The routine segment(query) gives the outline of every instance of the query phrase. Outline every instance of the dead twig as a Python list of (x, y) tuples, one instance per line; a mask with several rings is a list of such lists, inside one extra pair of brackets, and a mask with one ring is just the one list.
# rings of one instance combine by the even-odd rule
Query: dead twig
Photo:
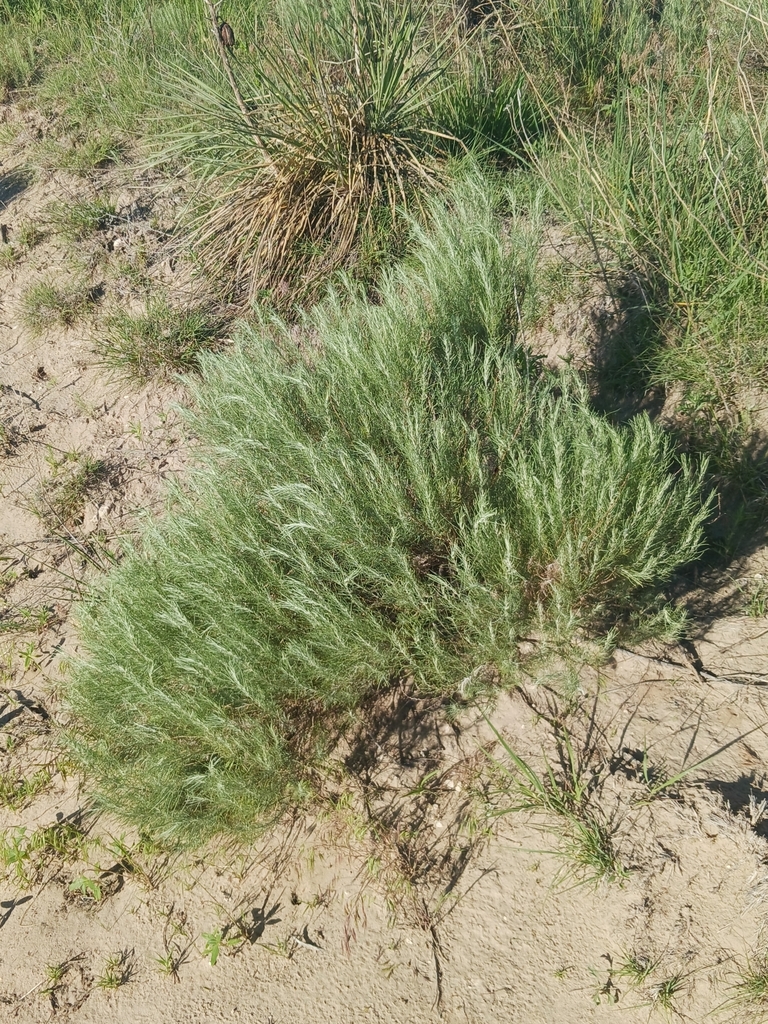
[(211, 30), (216, 43), (222, 65), (233, 95), (244, 119), (262, 153), (265, 163), (270, 169), (274, 170), (274, 165), (263, 141), (256, 128), (250, 111), (244, 100), (233, 71), (228, 50), (219, 28), (218, 5), (214, 0), (204, 0), (209, 14)]

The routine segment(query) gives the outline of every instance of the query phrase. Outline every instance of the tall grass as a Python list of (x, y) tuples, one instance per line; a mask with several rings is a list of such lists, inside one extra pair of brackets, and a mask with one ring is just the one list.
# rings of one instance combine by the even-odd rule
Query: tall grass
[(431, 230), (418, 229), (411, 261), (385, 274), (376, 306), (351, 285), (334, 293), (295, 328), (267, 315), (254, 327), (243, 327), (233, 354), (201, 356), (203, 379), (193, 386), (199, 469), (174, 494), (164, 520), (146, 525), (140, 547), (96, 586), (80, 617), (85, 652), (70, 686), (73, 747), (97, 783), (100, 801), (123, 817), (163, 835), (198, 839), (219, 831), (246, 835), (310, 790), (336, 729), (370, 692), (408, 676), (422, 692), (469, 695), (491, 676), (513, 682), (520, 666), (519, 641), (534, 634), (559, 651), (588, 636), (610, 643), (637, 630), (675, 633), (681, 614), (663, 603), (659, 590), (678, 566), (696, 556), (701, 544), (701, 471), (675, 459), (666, 437), (643, 417), (618, 430), (590, 410), (587, 391), (575, 375), (544, 373), (518, 342), (521, 321), (528, 315), (539, 238), (509, 197), (503, 230), (488, 185), (474, 177), (452, 194), (447, 208), (433, 201)]
[[(15, 90), (30, 90), (36, 104), (57, 115), (65, 131), (132, 137), (145, 134), (152, 128), (147, 116), (156, 110), (161, 78), (168, 66), (194, 66), (199, 77), (216, 77), (205, 56), (209, 52), (208, 33), (198, 0), (64, 0), (60, 3), (53, 0), (0, 0), (0, 97)], [(245, 31), (262, 5), (251, 0), (230, 0), (227, 12), (237, 31)]]
[(714, 68), (708, 82), (696, 83), (682, 101), (670, 95), (666, 86), (651, 83), (626, 99), (608, 145), (594, 149), (583, 135), (574, 149), (583, 182), (597, 201), (590, 206), (599, 215), (583, 227), (624, 250), (652, 289), (652, 301), (677, 322), (676, 343), (659, 354), (658, 373), (666, 380), (677, 380), (689, 386), (694, 401), (702, 390), (716, 396), (723, 405), (738, 389), (765, 382), (768, 359), (765, 348), (768, 269), (768, 194), (765, 181), (766, 150), (762, 141), (768, 124), (764, 111), (747, 95), (745, 109), (732, 109), (730, 92), (738, 80), (720, 81)]
[(768, 382), (766, 298), (768, 279), (768, 194), (765, 176), (768, 116), (763, 85), (753, 69), (768, 25), (723, 3), (712, 7), (708, 41), (694, 62), (684, 44), (669, 43), (669, 61), (643, 69), (624, 89), (613, 105), (611, 118), (601, 130), (565, 123), (560, 130), (563, 159), (558, 166), (547, 156), (540, 165), (564, 214), (590, 249), (603, 252), (604, 265), (619, 281), (628, 277), (640, 282), (651, 344), (636, 345), (627, 368), (637, 390), (649, 385), (675, 396), (674, 412), (680, 436), (690, 448), (711, 453), (713, 470), (738, 504), (735, 520), (725, 529), (724, 542), (729, 552), (751, 516), (753, 527), (768, 492), (764, 461), (765, 440), (749, 412)]

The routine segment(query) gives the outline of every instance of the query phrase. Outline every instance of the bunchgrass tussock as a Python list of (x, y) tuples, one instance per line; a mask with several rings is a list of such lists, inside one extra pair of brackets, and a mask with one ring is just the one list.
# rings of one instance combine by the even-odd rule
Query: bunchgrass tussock
[(165, 297), (153, 297), (143, 313), (133, 314), (123, 310), (116, 311), (105, 319), (98, 344), (98, 349), (104, 364), (119, 374), (141, 381), (196, 369), (199, 353), (214, 347), (224, 327), (223, 319), (209, 307), (179, 308), (171, 306)]
[(560, 94), (560, 113), (569, 115), (572, 105), (579, 112), (589, 114), (611, 100), (643, 51), (653, 26), (649, 14), (650, 5), (642, 0), (517, 0), (513, 5), (492, 5), (501, 18), (507, 45), (513, 47), (520, 57), (520, 63), (542, 97)]
[(147, 525), (138, 547), (100, 581), (79, 613), (84, 654), (70, 682), (71, 745), (96, 784), (101, 804), (161, 837), (195, 840), (222, 831), (246, 836), (313, 789), (313, 767), (322, 763), (340, 720), (377, 689), (408, 676), (423, 693), (470, 696), (491, 678), (514, 681), (521, 661), (517, 643), (535, 629), (546, 647), (568, 652), (581, 636), (609, 643), (639, 633), (675, 635), (681, 614), (660, 599), (659, 590), (678, 567), (698, 555), (707, 505), (701, 498), (701, 470), (676, 457), (667, 438), (644, 416), (619, 430), (591, 410), (587, 388), (573, 372), (547, 373), (518, 341), (521, 318), (527, 317), (540, 233), (507, 195), (504, 225), (495, 213), (498, 195), (475, 173), (455, 187), (447, 207), (434, 200), (429, 231), (415, 226), (411, 258), (383, 276), (375, 306), (353, 283), (339, 288), (294, 326), (268, 314), (240, 330), (232, 352), (200, 355), (201, 377), (188, 382), (196, 405), (190, 428), (200, 440), (195, 472), (174, 492), (165, 519)]

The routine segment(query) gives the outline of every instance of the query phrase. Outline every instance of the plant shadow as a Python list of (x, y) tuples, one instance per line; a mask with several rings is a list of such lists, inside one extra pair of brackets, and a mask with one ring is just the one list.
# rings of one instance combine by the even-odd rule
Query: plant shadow
[(23, 169), (13, 169), (0, 175), (0, 211), (7, 209), (11, 202), (26, 190), (30, 185), (32, 178), (31, 174)]
[(434, 905), (456, 890), (485, 834), (477, 814), (476, 799), (480, 769), (485, 763), (483, 752), (475, 747), (468, 757), (461, 749), (459, 731), (449, 723), (444, 699), (415, 696), (406, 684), (372, 698), (350, 738), (344, 765), (361, 799), (370, 832), (375, 837), (384, 868), (404, 882), (413, 894), (427, 895), (423, 905)]

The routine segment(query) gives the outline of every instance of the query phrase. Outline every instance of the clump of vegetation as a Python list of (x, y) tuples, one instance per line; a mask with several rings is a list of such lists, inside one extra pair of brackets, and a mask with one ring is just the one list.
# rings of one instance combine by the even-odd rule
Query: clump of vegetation
[(19, 224), (16, 235), (18, 245), (25, 253), (36, 247), (45, 238), (45, 232), (39, 223), (28, 219), (23, 219)]
[(74, 452), (69, 454), (59, 461), (54, 461), (52, 473), (42, 484), (34, 510), (51, 529), (71, 528), (82, 522), (85, 504), (89, 495), (104, 478), (106, 468), (104, 463), (85, 454)]
[(125, 375), (141, 381), (196, 369), (200, 352), (214, 348), (224, 326), (224, 320), (210, 308), (173, 308), (164, 297), (152, 297), (143, 313), (131, 314), (123, 310), (115, 311), (105, 320), (98, 348), (105, 365)]
[(738, 980), (732, 989), (733, 995), (720, 1009), (725, 1010), (740, 1009), (748, 1014), (748, 1019), (758, 1021), (764, 1020), (768, 1014), (768, 957), (764, 954), (748, 960), (746, 964), (739, 971)]
[(17, 810), (24, 806), (47, 788), (51, 781), (51, 770), (43, 767), (32, 776), (26, 777), (8, 773), (0, 774), (0, 805)]
[(101, 974), (96, 981), (97, 987), (107, 990), (114, 990), (123, 986), (130, 980), (134, 970), (132, 954), (128, 951), (122, 950), (107, 957)]
[(22, 296), (20, 313), (23, 323), (34, 332), (41, 333), (53, 326), (70, 327), (84, 317), (94, 306), (96, 299), (94, 289), (82, 283), (76, 283), (63, 287), (58, 286), (48, 281), (38, 281), (28, 287)]
[(5, 456), (9, 456), (13, 455), (23, 439), (23, 435), (21, 431), (15, 424), (6, 421), (0, 420), (0, 455)]
[(7, 243), (0, 246), (0, 269), (5, 270), (10, 270), (19, 260), (20, 254), (17, 248)]
[(587, 389), (574, 373), (545, 373), (516, 340), (522, 319), (528, 315), (539, 235), (517, 213), (508, 194), (505, 232), (494, 212), (495, 197), (483, 179), (473, 177), (453, 194), (448, 210), (435, 201), (429, 233), (413, 227), (417, 241), (411, 261), (384, 276), (376, 306), (351, 284), (306, 315), (300, 332), (273, 316), (241, 329), (234, 353), (201, 356), (202, 380), (191, 385), (197, 408), (192, 427), (201, 440), (197, 470), (162, 522), (147, 527), (140, 547), (98, 585), (80, 620), (87, 657), (75, 671), (68, 697), (78, 724), (71, 734), (73, 747), (98, 784), (101, 803), (142, 827), (170, 837), (200, 838), (220, 831), (245, 835), (311, 788), (311, 768), (322, 761), (335, 725), (371, 692), (407, 675), (422, 692), (470, 695), (495, 678), (511, 683), (520, 667), (520, 638), (538, 634), (542, 648), (566, 652), (584, 636), (609, 647), (619, 636), (676, 634), (682, 614), (662, 600), (659, 589), (679, 566), (698, 555), (707, 505), (701, 501), (702, 471), (675, 456), (667, 438), (643, 416), (619, 430), (591, 411)]
[(92, 200), (80, 200), (72, 202), (54, 202), (48, 209), (48, 221), (56, 232), (70, 241), (80, 241), (99, 231), (104, 230), (116, 221), (116, 213), (114, 204), (100, 198)]
[(46, 827), (40, 827), (31, 832), (24, 825), (0, 833), (0, 866), (8, 877), (21, 889), (28, 889), (42, 878), (47, 867), (55, 860), (75, 860), (81, 855), (87, 841), (83, 830), (70, 822), (63, 821)]
[(281, 30), (251, 44), (255, 56), (237, 65), (243, 84), (210, 84), (191, 72), (171, 83), (172, 107), (180, 123), (167, 154), (181, 160), (201, 181), (201, 202), (191, 230), (204, 262), (219, 275), (229, 267), (233, 283), (244, 285), (252, 296), (267, 288), (278, 296), (291, 285), (291, 299), (303, 298), (339, 267), (353, 265), (374, 237), (385, 237), (379, 262), (398, 245), (403, 209), (420, 210), (424, 192), (433, 192), (447, 179), (447, 154), (475, 151), (518, 155), (522, 140), (540, 133), (541, 117), (521, 74), (509, 81), (484, 67), (478, 53), (461, 60), (456, 56), (470, 44), (455, 41), (455, 25), (436, 27), (440, 17), (426, 4), (347, 0), (324, 6), (321, 14), (306, 4), (288, 4), (276, 13)]
[(247, 105), (239, 93), (202, 84), (191, 74), (179, 83), (195, 108), (183, 120), (174, 149), (197, 170), (211, 199), (202, 206), (195, 230), (196, 245), (218, 272), (231, 266), (236, 279), (246, 281), (252, 294), (291, 278), (302, 284), (343, 264), (357, 242), (385, 212), (392, 221), (399, 205), (408, 206), (424, 187), (434, 188), (440, 178), (434, 159), (428, 100), (443, 69), (440, 47), (426, 46), (423, 36), (425, 13), (405, 4), (398, 6), (362, 0), (327, 8), (319, 20), (311, 7), (297, 4), (291, 9), (292, 27), (248, 67)]

